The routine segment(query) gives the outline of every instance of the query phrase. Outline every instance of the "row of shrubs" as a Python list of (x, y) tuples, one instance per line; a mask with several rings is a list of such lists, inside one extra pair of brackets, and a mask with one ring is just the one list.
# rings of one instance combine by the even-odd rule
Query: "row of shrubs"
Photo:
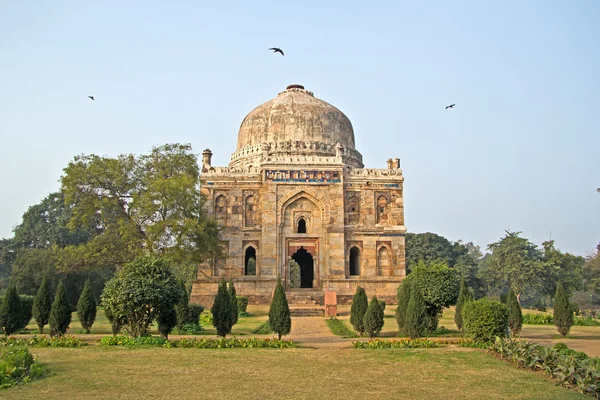
[(39, 336), (35, 335), (32, 337), (24, 338), (6, 337), (0, 338), (0, 346), (9, 347), (21, 346), (36, 347), (60, 347), (75, 348), (85, 346), (88, 344), (77, 337), (70, 335), (56, 336), (48, 337), (44, 335)]
[(521, 368), (539, 371), (557, 380), (561, 385), (572, 388), (596, 398), (600, 398), (600, 358), (590, 358), (586, 354), (569, 349), (566, 345), (559, 343), (552, 347), (548, 347), (525, 341), (519, 341), (498, 338), (490, 348), (501, 357), (511, 362)]
[(248, 338), (244, 339), (230, 338), (222, 338), (214, 339), (204, 338), (200, 339), (192, 338), (184, 338), (176, 340), (167, 340), (161, 337), (150, 336), (137, 338), (125, 336), (119, 336), (113, 337), (112, 336), (101, 338), (100, 343), (105, 346), (123, 346), (127, 347), (148, 346), (158, 346), (168, 348), (196, 348), (205, 349), (228, 348), (296, 348), (296, 343), (291, 340), (289, 341), (274, 339)]
[[(538, 325), (554, 325), (554, 318), (552, 314), (538, 313), (540, 314), (523, 314), (523, 324)], [(578, 316), (574, 315), (573, 320), (573, 326), (600, 326), (600, 320), (596, 319), (591, 316)]]
[(379, 339), (375, 339), (367, 341), (358, 341), (352, 342), (354, 347), (358, 349), (397, 349), (426, 348), (435, 348), (445, 346), (448, 342), (444, 341), (440, 341), (423, 338), (419, 338), (417, 339), (384, 340)]
[[(44, 325), (50, 324), (51, 335), (64, 335), (71, 322), (72, 310), (62, 281), (58, 286), (54, 297), (50, 291), (48, 280), (44, 277), (36, 295), (32, 296), (19, 296), (14, 282), (10, 285), (0, 304), (0, 330), (7, 336), (24, 330), (33, 316), (38, 326), (39, 330), (43, 334)], [(90, 279), (87, 279), (77, 305), (77, 314), (83, 329), (88, 333), (95, 320), (97, 308), (95, 300), (92, 294)]]
[(4, 389), (15, 385), (28, 382), (32, 380), (40, 378), (44, 375), (45, 371), (44, 367), (35, 360), (27, 348), (8, 348), (0, 349), (0, 389)]

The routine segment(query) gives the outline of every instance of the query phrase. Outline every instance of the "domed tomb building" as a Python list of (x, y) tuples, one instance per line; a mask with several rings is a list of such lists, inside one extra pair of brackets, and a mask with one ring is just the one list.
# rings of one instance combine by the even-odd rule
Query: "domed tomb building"
[(228, 168), (211, 166), (211, 150), (204, 150), (201, 180), (208, 215), (222, 225), (221, 240), (226, 257), (201, 264), (192, 292), (192, 301), (211, 306), (220, 278), (233, 279), (238, 295), (248, 296), (250, 304), (269, 304), (278, 275), (282, 277), (290, 303), (323, 303), (324, 291), (335, 291), (340, 304), (350, 302), (357, 286), (364, 287), (369, 298), (374, 295), (395, 304), (397, 287), (405, 275), (405, 235), (403, 199), (403, 178), (398, 158), (387, 160), (387, 169), (364, 169), (361, 155), (355, 148), (355, 138), (351, 122), (339, 109), (319, 99), (300, 85), (290, 85), (275, 98), (260, 105), (246, 116), (239, 129), (237, 150), (232, 154)]

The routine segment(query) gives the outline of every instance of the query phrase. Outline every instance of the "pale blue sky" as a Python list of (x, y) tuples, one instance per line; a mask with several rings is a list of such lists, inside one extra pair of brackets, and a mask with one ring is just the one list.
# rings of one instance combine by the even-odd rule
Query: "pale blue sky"
[[(259, 104), (274, 97), (290, 83), (301, 83), (318, 97), (340, 108), (353, 122), (357, 146), (368, 168), (385, 168), (388, 157), (400, 157), (405, 179), (406, 228), (413, 232), (433, 231), (452, 240), (472, 241), (483, 247), (501, 237), (506, 229), (519, 231), (539, 245), (551, 235), (560, 249), (584, 255), (600, 241), (600, 157), (600, 1), (359, 1), (234, 2), (164, 1), (0, 1), (0, 237), (9, 237), (26, 209), (57, 189), (62, 170), (77, 153), (108, 155), (148, 152), (152, 146), (173, 142), (191, 143), (197, 153), (208, 147), (214, 152), (213, 164), (226, 166), (236, 146), (238, 128), (244, 116)], [(266, 49), (281, 46), (286, 55), (273, 54)], [(443, 109), (449, 103), (457, 103), (454, 110)], [(94, 103), (85, 96), (95, 95)]]

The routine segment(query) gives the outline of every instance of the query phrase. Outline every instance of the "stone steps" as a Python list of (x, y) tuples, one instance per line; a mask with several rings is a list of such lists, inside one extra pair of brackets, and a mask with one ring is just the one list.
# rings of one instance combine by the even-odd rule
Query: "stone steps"
[(292, 307), (294, 306), (290, 307), (290, 315), (293, 317), (299, 317), (316, 316), (323, 317), (324, 315), (324, 308), (320, 307)]

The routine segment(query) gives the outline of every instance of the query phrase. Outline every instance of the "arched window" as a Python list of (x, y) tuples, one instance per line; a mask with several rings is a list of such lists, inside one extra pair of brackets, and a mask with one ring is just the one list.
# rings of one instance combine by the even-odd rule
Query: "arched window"
[(377, 222), (380, 223), (384, 223), (388, 221), (388, 201), (386, 197), (382, 195), (377, 200)]
[(256, 212), (255, 199), (253, 195), (248, 195), (245, 200), (245, 210), (244, 223), (246, 227), (252, 227), (256, 225)]
[(387, 247), (385, 246), (381, 246), (378, 251), (377, 256), (377, 275), (379, 276), (383, 275), (383, 271), (385, 271), (389, 269), (390, 264), (389, 255), (389, 251)]
[(353, 276), (360, 275), (360, 266), (361, 264), (360, 251), (358, 247), (355, 246), (350, 249), (349, 268), (349, 274)]
[(356, 195), (352, 195), (354, 196), (349, 197), (346, 204), (346, 210), (348, 218), (348, 222), (353, 224), (359, 222), (360, 212), (360, 203), (359, 199)]
[(256, 275), (256, 251), (254, 247), (250, 246), (246, 249), (245, 254), (245, 263), (244, 274), (247, 275)]
[(215, 200), (215, 214), (220, 215), (225, 215), (227, 211), (227, 201), (225, 196), (223, 195), (219, 195)]
[(301, 218), (298, 220), (297, 233), (306, 233), (306, 222), (304, 218)]

